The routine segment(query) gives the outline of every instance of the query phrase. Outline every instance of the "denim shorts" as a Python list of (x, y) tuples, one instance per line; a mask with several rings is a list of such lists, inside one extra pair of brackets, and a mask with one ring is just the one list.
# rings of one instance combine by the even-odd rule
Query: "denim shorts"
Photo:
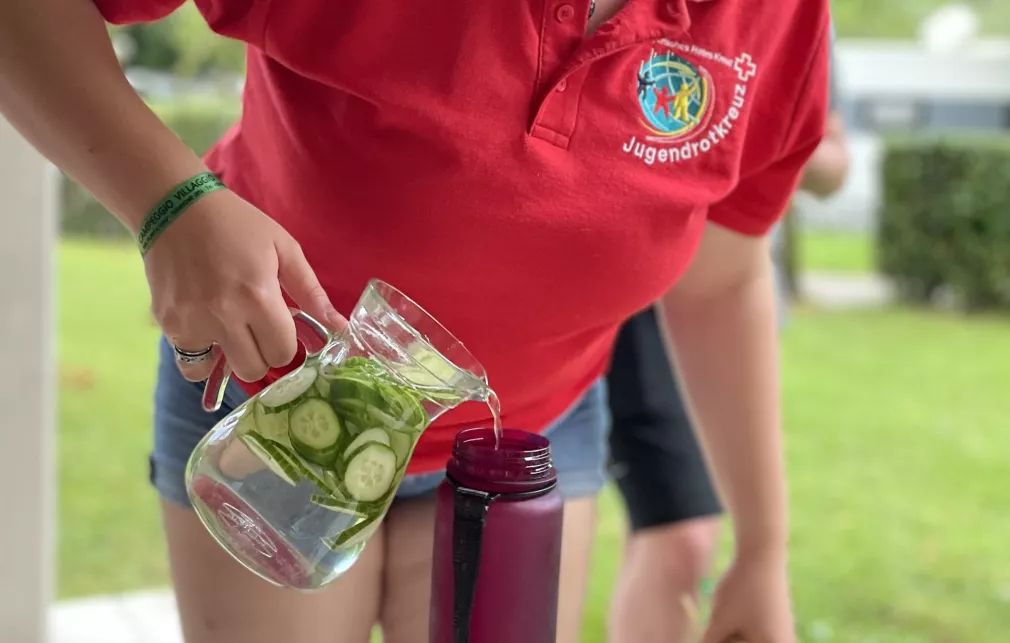
[[(163, 498), (186, 507), (190, 506), (184, 480), (185, 467), (194, 448), (209, 430), (248, 397), (235, 381), (229, 382), (221, 409), (214, 413), (206, 413), (200, 404), (204, 383), (192, 383), (183, 378), (176, 367), (173, 349), (163, 337), (160, 344), (154, 415), (154, 449), (150, 459), (150, 480)], [(596, 495), (606, 482), (607, 437), (610, 430), (610, 418), (605, 381), (600, 379), (543, 433), (550, 441), (562, 495), (568, 499)], [(444, 471), (405, 476), (397, 493), (397, 499), (415, 498), (433, 493), (444, 477)]]

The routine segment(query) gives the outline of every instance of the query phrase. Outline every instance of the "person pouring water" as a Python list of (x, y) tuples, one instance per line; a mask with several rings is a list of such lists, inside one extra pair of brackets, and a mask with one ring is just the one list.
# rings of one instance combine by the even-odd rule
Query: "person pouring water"
[[(634, 313), (659, 300), (707, 455), (734, 523), (734, 560), (718, 586), (705, 641), (793, 642), (794, 638), (786, 570), (788, 529), (779, 412), (774, 289), (766, 232), (777, 222), (824, 130), (827, 96), (828, 0), (763, 3), (734, 0), (559, 0), (513, 3), (452, 1), (438, 6), (385, 0), (330, 3), (317, 0), (195, 0), (214, 31), (249, 44), (241, 121), (202, 159), (193, 154), (137, 97), (116, 61), (104, 24), (160, 20), (183, 0), (9, 0), (0, 7), (0, 110), (41, 152), (91, 192), (137, 237), (163, 339), (156, 394), (151, 478), (161, 497), (174, 585), (187, 643), (368, 641), (373, 624), (381, 624), (386, 643), (415, 642), (427, 626), (435, 499), (454, 436), (463, 428), (490, 423), (486, 406), (465, 404), (440, 418), (421, 437), (392, 507), (359, 561), (327, 590), (309, 596), (276, 588), (250, 575), (217, 546), (192, 512), (184, 486), (184, 467), (196, 444), (223, 415), (288, 369), (298, 350), (290, 306), (338, 328), (371, 278), (382, 278), (411, 295), (457, 336), (483, 365), (501, 401), (504, 425), (542, 433), (550, 439), (565, 505), (558, 642), (578, 641), (597, 496), (604, 482), (608, 417), (603, 380), (616, 332)], [(223, 354), (240, 380), (229, 385), (219, 414), (202, 411), (200, 382)]]

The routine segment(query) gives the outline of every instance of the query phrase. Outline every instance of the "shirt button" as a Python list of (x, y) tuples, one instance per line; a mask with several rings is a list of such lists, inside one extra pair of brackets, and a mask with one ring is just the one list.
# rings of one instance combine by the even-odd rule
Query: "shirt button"
[(558, 21), (563, 23), (569, 21), (574, 17), (575, 13), (574, 7), (569, 4), (563, 4), (556, 10), (556, 17)]
[(560, 80), (556, 87), (556, 91), (561, 92), (565, 91), (567, 87), (567, 79), (564, 79)]

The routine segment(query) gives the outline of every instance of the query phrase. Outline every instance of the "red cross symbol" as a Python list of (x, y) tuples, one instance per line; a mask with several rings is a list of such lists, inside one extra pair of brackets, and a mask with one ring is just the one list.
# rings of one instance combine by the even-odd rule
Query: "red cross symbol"
[(746, 82), (751, 78), (755, 76), (757, 71), (757, 67), (753, 61), (752, 57), (749, 54), (745, 53), (736, 58), (734, 62), (734, 70), (738, 73), (738, 77), (741, 82)]

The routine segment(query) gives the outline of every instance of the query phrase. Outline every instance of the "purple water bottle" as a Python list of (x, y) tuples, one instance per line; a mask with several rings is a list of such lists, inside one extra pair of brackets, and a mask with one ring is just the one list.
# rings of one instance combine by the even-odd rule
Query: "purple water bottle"
[(505, 430), (498, 447), (491, 429), (469, 429), (458, 434), (447, 469), (447, 477), (438, 490), (434, 550), (429, 643), (555, 643), (562, 535), (563, 501), (556, 487), (557, 475), (552, 463), (549, 442), (545, 437), (516, 430)]

